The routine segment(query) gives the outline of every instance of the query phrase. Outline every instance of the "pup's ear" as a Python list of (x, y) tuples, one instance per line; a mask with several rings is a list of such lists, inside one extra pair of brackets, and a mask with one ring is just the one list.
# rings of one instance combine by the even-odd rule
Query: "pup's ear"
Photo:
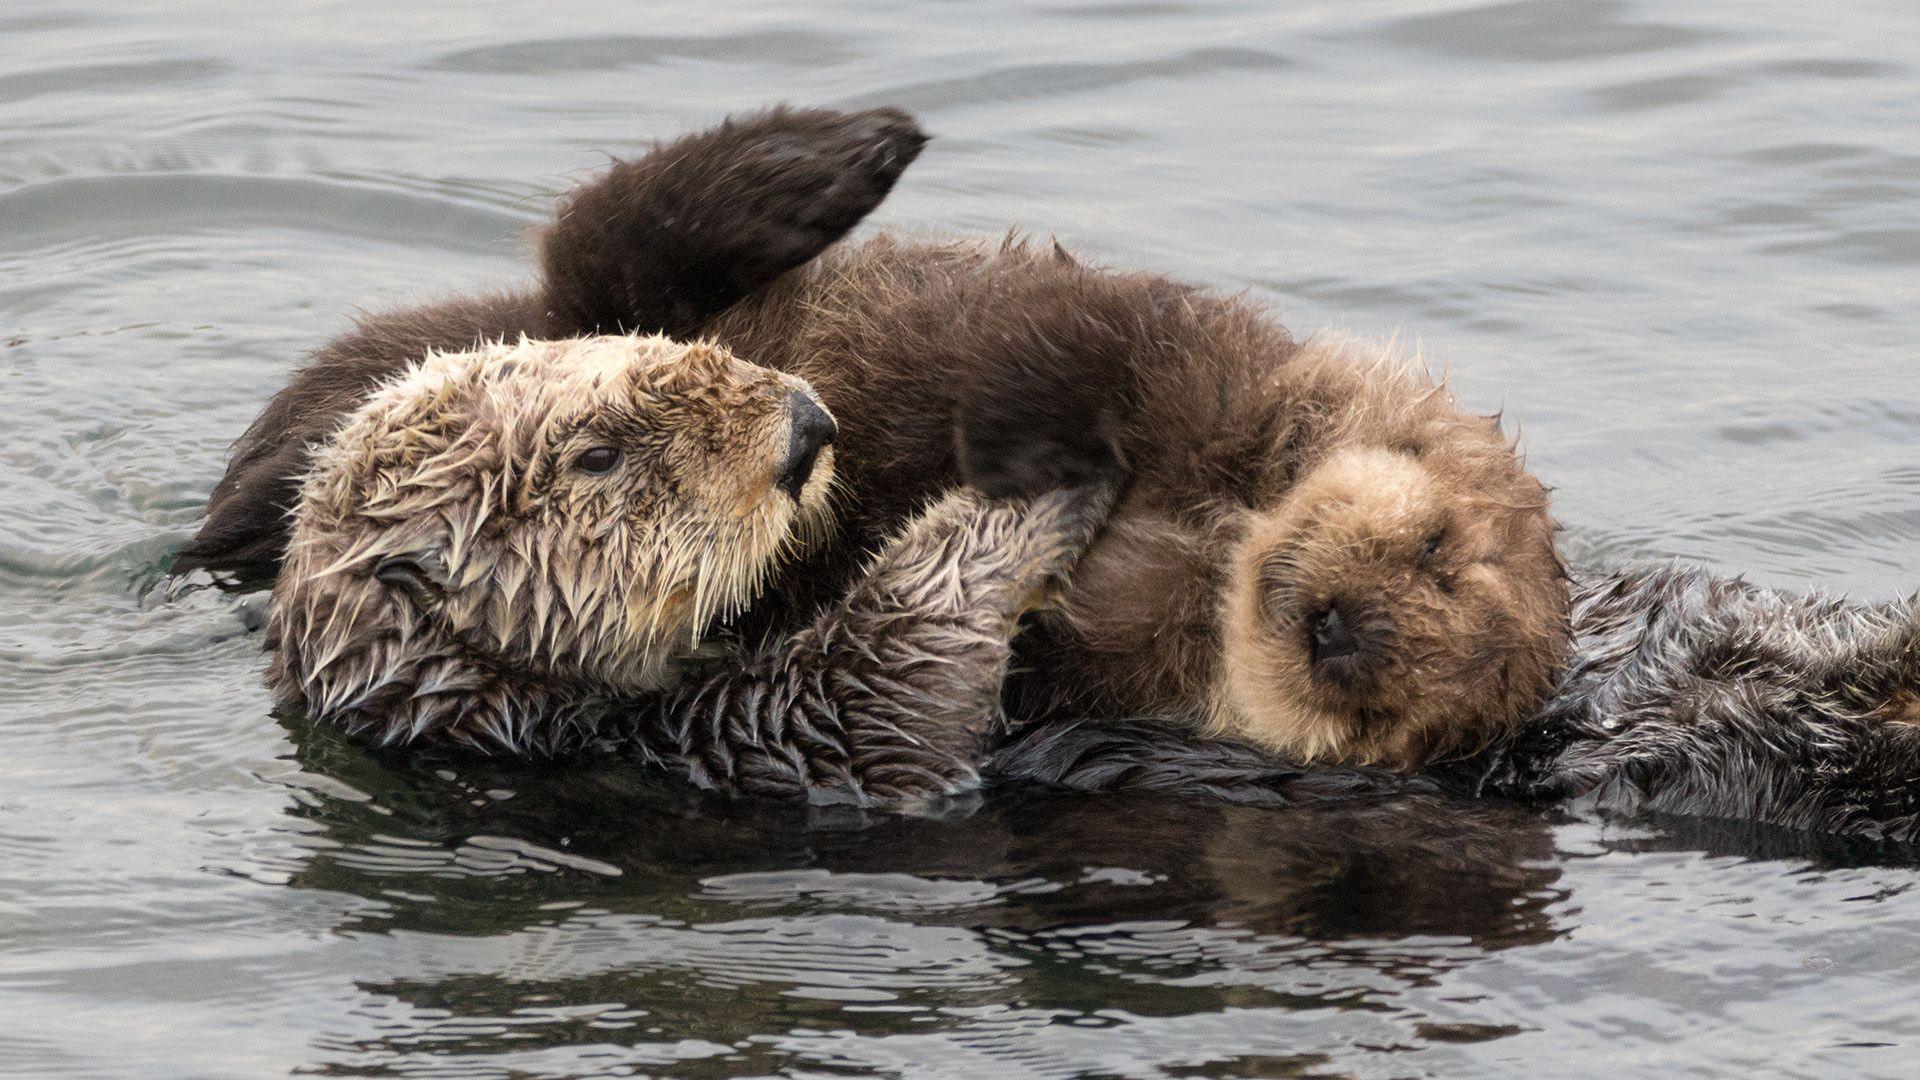
[(449, 582), (449, 573), (445, 562), (437, 552), (428, 551), (386, 557), (375, 566), (372, 577), (401, 592), (419, 612), (425, 613), (435, 609), (444, 602)]

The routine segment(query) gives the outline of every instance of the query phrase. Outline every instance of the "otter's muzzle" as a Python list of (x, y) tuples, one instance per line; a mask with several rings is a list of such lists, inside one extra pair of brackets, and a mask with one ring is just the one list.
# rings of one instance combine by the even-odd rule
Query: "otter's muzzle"
[(837, 424), (831, 415), (808, 393), (795, 389), (788, 398), (791, 426), (788, 449), (776, 479), (776, 486), (798, 501), (807, 482), (812, 476), (821, 450), (833, 442), (837, 434)]
[(1326, 605), (1307, 619), (1304, 626), (1312, 672), (1316, 679), (1351, 692), (1363, 692), (1376, 685), (1386, 636), (1379, 617), (1362, 605), (1336, 601)]

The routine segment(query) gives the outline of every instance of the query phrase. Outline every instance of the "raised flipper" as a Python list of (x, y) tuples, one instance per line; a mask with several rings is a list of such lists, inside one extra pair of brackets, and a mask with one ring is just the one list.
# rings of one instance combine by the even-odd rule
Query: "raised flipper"
[(553, 310), (576, 333), (663, 332), (675, 337), (697, 332), (708, 319), (786, 271), (808, 262), (847, 233), (878, 205), (927, 140), (909, 115), (889, 108), (852, 113), (780, 108), (731, 121), (614, 166), (564, 197), (541, 241), (542, 281)]
[(965, 792), (978, 784), (984, 749), (1000, 713), (1001, 690), (1019, 617), (1046, 597), (1083, 551), (1111, 505), (1111, 488), (1098, 485), (1044, 495), (1028, 503), (994, 501), (964, 490), (949, 494), (909, 524), (885, 547), (845, 599), (806, 629), (749, 655), (726, 657), (709, 676), (635, 717), (638, 748), (644, 756), (714, 788), (761, 795), (806, 795), (816, 801), (895, 805)]
[(206, 569), (251, 577), (274, 576), (289, 532), (286, 515), (307, 466), (310, 446), (329, 435), (378, 382), (398, 374), (430, 350), (463, 351), (485, 340), (572, 337), (609, 331), (689, 336), (726, 307), (837, 241), (879, 203), (926, 141), (909, 116), (888, 108), (854, 113), (776, 108), (671, 142), (633, 161), (620, 162), (566, 196), (541, 239), (542, 280), (534, 290), (467, 297), (375, 315), (315, 352), (234, 445), (227, 471), (209, 497), (207, 516), (196, 536), (175, 556), (172, 573)]

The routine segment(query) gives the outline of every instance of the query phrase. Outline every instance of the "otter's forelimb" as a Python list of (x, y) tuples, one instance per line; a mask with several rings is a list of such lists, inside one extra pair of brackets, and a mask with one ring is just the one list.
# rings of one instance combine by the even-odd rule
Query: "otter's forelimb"
[(636, 733), (642, 754), (708, 787), (757, 795), (807, 795), (816, 801), (895, 805), (960, 793), (977, 786), (986, 742), (1000, 716), (1001, 690), (1020, 616), (1042, 602), (1079, 557), (1106, 516), (1113, 490), (1103, 483), (1040, 496), (1030, 502), (990, 500), (967, 489), (950, 493), (922, 513), (885, 546), (845, 598), (805, 629), (748, 655), (726, 658), (709, 676), (662, 700)]

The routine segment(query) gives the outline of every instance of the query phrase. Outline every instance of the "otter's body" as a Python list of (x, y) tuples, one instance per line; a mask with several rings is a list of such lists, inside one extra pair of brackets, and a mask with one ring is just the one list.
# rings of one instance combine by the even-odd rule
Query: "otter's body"
[(269, 683), (279, 701), (381, 744), (431, 740), (521, 756), (559, 755), (598, 742), (674, 767), (708, 787), (868, 804), (939, 797), (970, 788), (996, 717), (1016, 622), (1077, 559), (1112, 499), (1104, 484), (1007, 504), (958, 490), (904, 524), (834, 603), (794, 631), (756, 646), (725, 633), (719, 623), (753, 597), (773, 566), (817, 538), (833, 477), (832, 422), (801, 380), (743, 362), (711, 344), (683, 345), (662, 337), (602, 336), (437, 353), (374, 392), (317, 451), (294, 514), (285, 567), (268, 606)]
[[(1768, 592), (1688, 570), (1602, 576), (1583, 586), (1574, 609), (1573, 659), (1547, 707), (1491, 750), (1413, 778), (1367, 769), (1306, 769), (1239, 742), (1197, 738), (1158, 717), (1045, 721), (1027, 727), (985, 759), (988, 775), (1094, 791), (1152, 788), (1269, 804), (1438, 790), (1548, 801), (1592, 793), (1673, 812), (1736, 816), (1790, 826), (1920, 841), (1920, 679), (1914, 602), (1872, 607)], [(836, 267), (924, 274), (940, 266), (1018, 268), (1036, 256), (998, 257), (977, 249), (851, 252), (762, 294), (744, 325), (712, 319), (817, 253), (876, 203), (919, 146), (919, 134), (898, 114), (774, 114), (689, 139), (613, 173), (643, 183), (589, 186), (577, 198), (610, 202), (628, 226), (603, 235), (628, 246), (623, 260), (586, 234), (549, 233), (546, 276), (532, 291), (455, 301), (379, 316), (325, 347), (240, 441), (201, 531), (178, 564), (272, 573), (312, 445), (326, 440), (377, 384), (426, 354), (519, 335), (569, 337), (610, 329), (714, 330), (798, 366), (836, 351), (801, 352), (782, 334), (859, 332), (861, 320), (812, 322), (796, 298), (819, 304)], [(884, 544), (880, 560), (809, 626), (757, 648), (735, 637), (725, 658), (632, 706), (580, 697), (648, 754), (717, 786), (772, 792), (823, 789), (889, 798), (963, 786), (979, 765), (981, 703), (998, 688), (995, 664), (975, 665), (958, 709), (926, 711), (924, 679), (952, 652), (950, 612), (927, 606), (931, 581), (976, 583), (970, 606), (998, 650), (1035, 572), (1073, 544), (1061, 520), (960, 500), (945, 500)], [(1126, 551), (1130, 533), (1167, 559), (1113, 563), (1136, 594), (1160, 602), (1219, 565), (1190, 524), (1257, 489), (1262, 470), (1210, 445), (1270, 456), (1284, 483), (1288, 460), (1240, 407), (1261, 399), (1231, 395), (1179, 417), (1215, 418), (1219, 443), (1188, 443), (1220, 475), (1192, 482), (1186, 529), (1164, 529), (1139, 491), (1078, 576), (1085, 593), (1106, 553)], [(996, 462), (981, 439), (953, 450), (918, 426), (901, 460), (875, 456), (847, 522), (861, 536), (967, 456), (1002, 480), (1047, 470), (1015, 445)], [(1174, 309), (1242, 310), (1154, 279), (1104, 275), (1076, 280), (1124, 296), (1119, 323), (1053, 323), (1084, 343)], [(937, 357), (948, 333), (1021, 337), (1022, 325), (938, 320), (918, 341)], [(1146, 470), (1183, 485), (1177, 457), (1136, 437), (1157, 429), (1139, 424), (1129, 448)], [(954, 372), (927, 366), (909, 401), (936, 406), (956, 399)], [(1275, 358), (1298, 355), (1272, 325), (1252, 315), (1239, 324)], [(1019, 398), (985, 402), (986, 434), (1017, 432)], [(841, 460), (854, 464), (891, 437), (850, 424)], [(791, 625), (802, 602), (749, 611), (766, 626)], [(835, 392), (901, 393), (862, 374)], [(1089, 448), (1068, 440), (1054, 457), (1078, 461)], [(574, 222), (609, 224), (606, 205)], [(1062, 369), (1038, 362), (1039, 387)], [(970, 271), (944, 280), (991, 284)]]
[(1408, 767), (1494, 739), (1542, 702), (1565, 645), (1565, 586), (1542, 487), (1525, 472), (1496, 422), (1467, 414), (1418, 366), (1373, 350), (1297, 344), (1257, 306), (1151, 275), (1088, 269), (1055, 248), (882, 238), (807, 262), (877, 201), (919, 147), (920, 136), (900, 115), (775, 113), (699, 135), (616, 167), (567, 196), (542, 239), (542, 279), (536, 290), (378, 315), (321, 351), (244, 437), (185, 565), (274, 557), (281, 476), (297, 475), (305, 445), (363, 389), (434, 349), (468, 349), (478, 340), (654, 330), (709, 337), (751, 362), (806, 379), (842, 424), (833, 541), (783, 571), (743, 619), (742, 633), (769, 639), (797, 628), (848, 585), (863, 556), (912, 513), (965, 479), (1007, 496), (1080, 481), (1116, 451), (1132, 477), (1130, 491), (1061, 608), (1030, 637), (1014, 702), (1023, 715), (1126, 711), (1230, 731), (1298, 755)]

